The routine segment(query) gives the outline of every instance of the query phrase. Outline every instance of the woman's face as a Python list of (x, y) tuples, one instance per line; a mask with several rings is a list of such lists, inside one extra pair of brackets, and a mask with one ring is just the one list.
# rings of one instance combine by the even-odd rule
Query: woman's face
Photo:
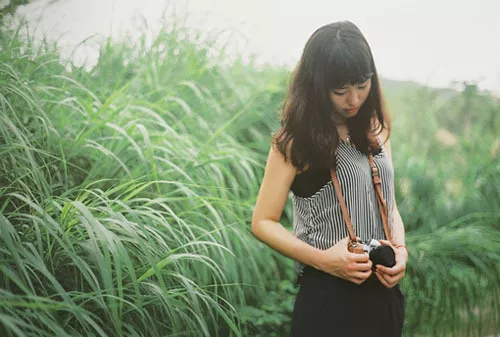
[(345, 85), (339, 88), (330, 91), (329, 95), (335, 109), (335, 110), (341, 117), (348, 118), (354, 117), (357, 113), (359, 109), (365, 102), (369, 94), (371, 87), (371, 78), (364, 82), (353, 85)]

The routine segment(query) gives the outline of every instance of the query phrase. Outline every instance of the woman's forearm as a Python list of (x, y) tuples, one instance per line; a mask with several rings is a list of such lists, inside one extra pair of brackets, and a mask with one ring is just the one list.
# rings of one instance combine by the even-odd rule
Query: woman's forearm
[(270, 220), (262, 220), (252, 225), (252, 232), (258, 239), (277, 251), (282, 254), (306, 265), (310, 265), (317, 269), (322, 269), (322, 260), (324, 256), (324, 251), (314, 247), (299, 239), (295, 236), (278, 222)]
[(394, 214), (393, 225), (393, 229), (392, 238), (395, 244), (405, 244), (405, 231), (403, 221), (400, 214), (398, 210), (395, 210)]

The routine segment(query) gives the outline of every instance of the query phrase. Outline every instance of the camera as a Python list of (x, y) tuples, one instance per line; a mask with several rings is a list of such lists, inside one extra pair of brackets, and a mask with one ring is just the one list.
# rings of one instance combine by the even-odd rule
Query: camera
[(391, 246), (386, 245), (381, 243), (375, 239), (369, 239), (371, 240), (362, 241), (360, 242), (361, 246), (365, 252), (369, 254), (370, 259), (373, 264), (373, 270), (377, 264), (379, 264), (388, 267), (393, 267), (396, 263), (395, 259), (395, 255), (394, 251)]

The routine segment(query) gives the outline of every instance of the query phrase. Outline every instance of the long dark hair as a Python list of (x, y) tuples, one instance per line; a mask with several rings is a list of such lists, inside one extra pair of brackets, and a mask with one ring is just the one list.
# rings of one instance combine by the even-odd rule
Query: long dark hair
[(281, 127), (273, 137), (273, 141), (280, 152), (300, 170), (307, 166), (317, 169), (328, 169), (335, 164), (335, 153), (340, 139), (335, 125), (340, 122), (330, 99), (329, 92), (344, 85), (362, 83), (371, 78), (371, 89), (365, 102), (354, 117), (348, 119), (347, 124), (352, 143), (362, 152), (368, 154), (369, 148), (375, 149), (380, 147), (376, 137), (384, 129), (390, 130), (390, 122), (384, 106), (378, 77), (370, 47), (360, 30), (352, 22), (344, 21), (326, 25), (316, 30), (306, 43), (301, 59), (293, 73), (288, 94), (284, 102), (281, 120)]

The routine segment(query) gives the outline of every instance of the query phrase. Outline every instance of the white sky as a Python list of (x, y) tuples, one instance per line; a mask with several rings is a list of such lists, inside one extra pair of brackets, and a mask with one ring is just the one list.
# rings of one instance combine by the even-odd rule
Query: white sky
[[(500, 94), (500, 0), (478, 0), (474, 1), (454, 0), (310, 0), (306, 1), (280, 0), (115, 0), (60, 0), (50, 5), (51, 0), (40, 0), (21, 8), (20, 12), (25, 15), (33, 22), (40, 17), (40, 27), (53, 39), (59, 38), (61, 45), (71, 48), (92, 34), (119, 36), (121, 32), (133, 30), (140, 16), (144, 16), (152, 30), (159, 26), (160, 13), (168, 5), (176, 5), (178, 12), (186, 11), (189, 15), (187, 25), (204, 29), (236, 29), (239, 33), (233, 41), (233, 49), (239, 52), (256, 54), (259, 61), (293, 66), (297, 61), (310, 34), (321, 25), (340, 20), (349, 20), (358, 25), (367, 38), (372, 48), (379, 73), (384, 77), (403, 80), (412, 80), (433, 86), (448, 86), (452, 80), (464, 80), (477, 81), (481, 87)], [(84, 52), (91, 63), (97, 53), (90, 48), (80, 48), (80, 58)]]

